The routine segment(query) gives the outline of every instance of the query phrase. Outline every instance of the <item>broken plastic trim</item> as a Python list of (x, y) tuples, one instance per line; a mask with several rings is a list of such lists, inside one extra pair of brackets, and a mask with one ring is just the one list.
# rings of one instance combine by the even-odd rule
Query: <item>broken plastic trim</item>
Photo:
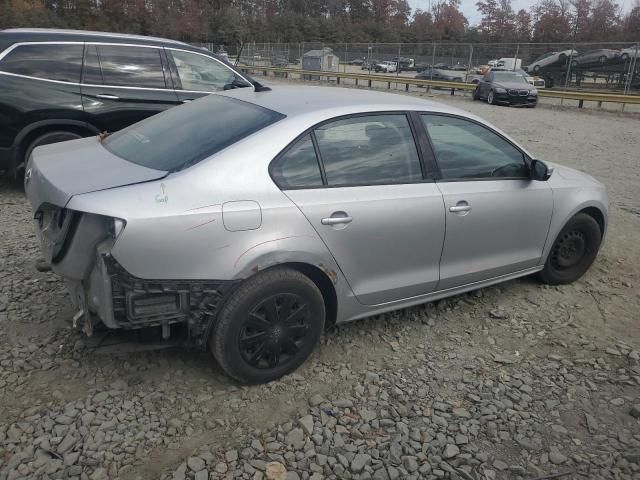
[(159, 326), (165, 331), (170, 324), (186, 323), (190, 342), (202, 348), (206, 346), (207, 334), (223, 302), (240, 281), (220, 280), (149, 280), (138, 278), (130, 274), (109, 255), (103, 255), (103, 261), (107, 268), (112, 294), (113, 318), (121, 329), (132, 329)]

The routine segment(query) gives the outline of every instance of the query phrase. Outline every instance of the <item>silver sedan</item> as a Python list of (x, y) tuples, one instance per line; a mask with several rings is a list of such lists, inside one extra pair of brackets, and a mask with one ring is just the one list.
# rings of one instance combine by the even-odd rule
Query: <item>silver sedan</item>
[(83, 139), (35, 148), (25, 176), (25, 187), (35, 215), (35, 227), (47, 265), (65, 280), (77, 312), (73, 322), (89, 334), (101, 323), (112, 329), (154, 328), (164, 339), (182, 334), (196, 347), (209, 348), (224, 370), (243, 383), (262, 383), (294, 371), (310, 355), (325, 325), (353, 320), (439, 299), (531, 274), (550, 284), (564, 284), (580, 278), (594, 261), (607, 228), (607, 196), (603, 185), (584, 173), (535, 159), (505, 133), (466, 112), (413, 97), (349, 89), (291, 86), (264, 92), (227, 91), (169, 110), (109, 136)]

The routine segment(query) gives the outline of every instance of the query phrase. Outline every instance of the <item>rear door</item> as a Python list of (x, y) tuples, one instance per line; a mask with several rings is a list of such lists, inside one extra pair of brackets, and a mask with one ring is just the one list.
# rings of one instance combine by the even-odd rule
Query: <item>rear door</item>
[[(81, 120), (83, 116), (79, 85), (82, 64), (83, 48), (82, 42), (61, 44), (51, 43), (28, 43), (16, 44), (0, 52), (0, 155), (11, 148), (16, 137), (22, 129), (33, 123), (46, 118)], [(23, 161), (19, 158), (17, 167)]]
[(360, 302), (369, 305), (384, 303), (428, 293), (435, 289), (439, 279), (439, 262), (444, 236), (444, 212), (442, 196), (434, 182), (424, 179), (421, 166), (420, 152), (417, 148), (409, 119), (404, 113), (381, 113), (344, 117), (322, 124), (292, 147), (272, 165), (271, 174), (276, 182), (300, 209), (328, 247)]
[(250, 82), (227, 66), (223, 62), (203, 53), (194, 52), (175, 48), (165, 48), (169, 66), (178, 99), (182, 102), (188, 102), (209, 94), (235, 88), (247, 88), (253, 86)]
[(118, 44), (86, 43), (85, 48), (85, 57), (81, 89), (83, 106), (89, 122), (104, 131), (116, 131), (180, 103), (171, 83), (163, 48), (152, 46)]

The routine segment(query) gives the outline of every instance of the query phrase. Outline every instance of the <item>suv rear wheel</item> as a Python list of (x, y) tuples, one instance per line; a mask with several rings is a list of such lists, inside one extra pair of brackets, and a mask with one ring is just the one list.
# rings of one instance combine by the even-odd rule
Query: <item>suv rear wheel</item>
[(321, 337), (325, 319), (325, 307), (322, 295), (315, 283), (298, 271), (286, 268), (275, 268), (257, 274), (243, 283), (222, 308), (209, 340), (210, 349), (216, 359), (227, 374), (243, 383), (250, 384), (266, 383), (292, 372), (308, 358)]
[(23, 175), (29, 158), (31, 154), (36, 147), (60, 142), (82, 138), (80, 134), (68, 131), (50, 131), (35, 138), (27, 147), (20, 163), (14, 166), (13, 170), (11, 173), (16, 182), (20, 181)]

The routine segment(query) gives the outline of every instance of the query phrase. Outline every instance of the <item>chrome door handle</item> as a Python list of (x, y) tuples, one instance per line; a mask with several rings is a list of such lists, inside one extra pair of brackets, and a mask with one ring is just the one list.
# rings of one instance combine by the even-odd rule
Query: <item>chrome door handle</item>
[(321, 224), (324, 225), (330, 225), (347, 224), (352, 222), (353, 218), (350, 216), (344, 216), (340, 217), (329, 217), (321, 219)]
[(118, 100), (119, 98), (119, 97), (114, 95), (108, 94), (97, 94), (96, 96), (97, 98), (113, 100)]
[(462, 212), (469, 211), (473, 208), (472, 207), (468, 205), (466, 206), (453, 206), (449, 207), (449, 211), (452, 212)]
[(183, 102), (181, 103), (188, 103), (194, 100), (192, 99), (185, 99), (181, 101)]

